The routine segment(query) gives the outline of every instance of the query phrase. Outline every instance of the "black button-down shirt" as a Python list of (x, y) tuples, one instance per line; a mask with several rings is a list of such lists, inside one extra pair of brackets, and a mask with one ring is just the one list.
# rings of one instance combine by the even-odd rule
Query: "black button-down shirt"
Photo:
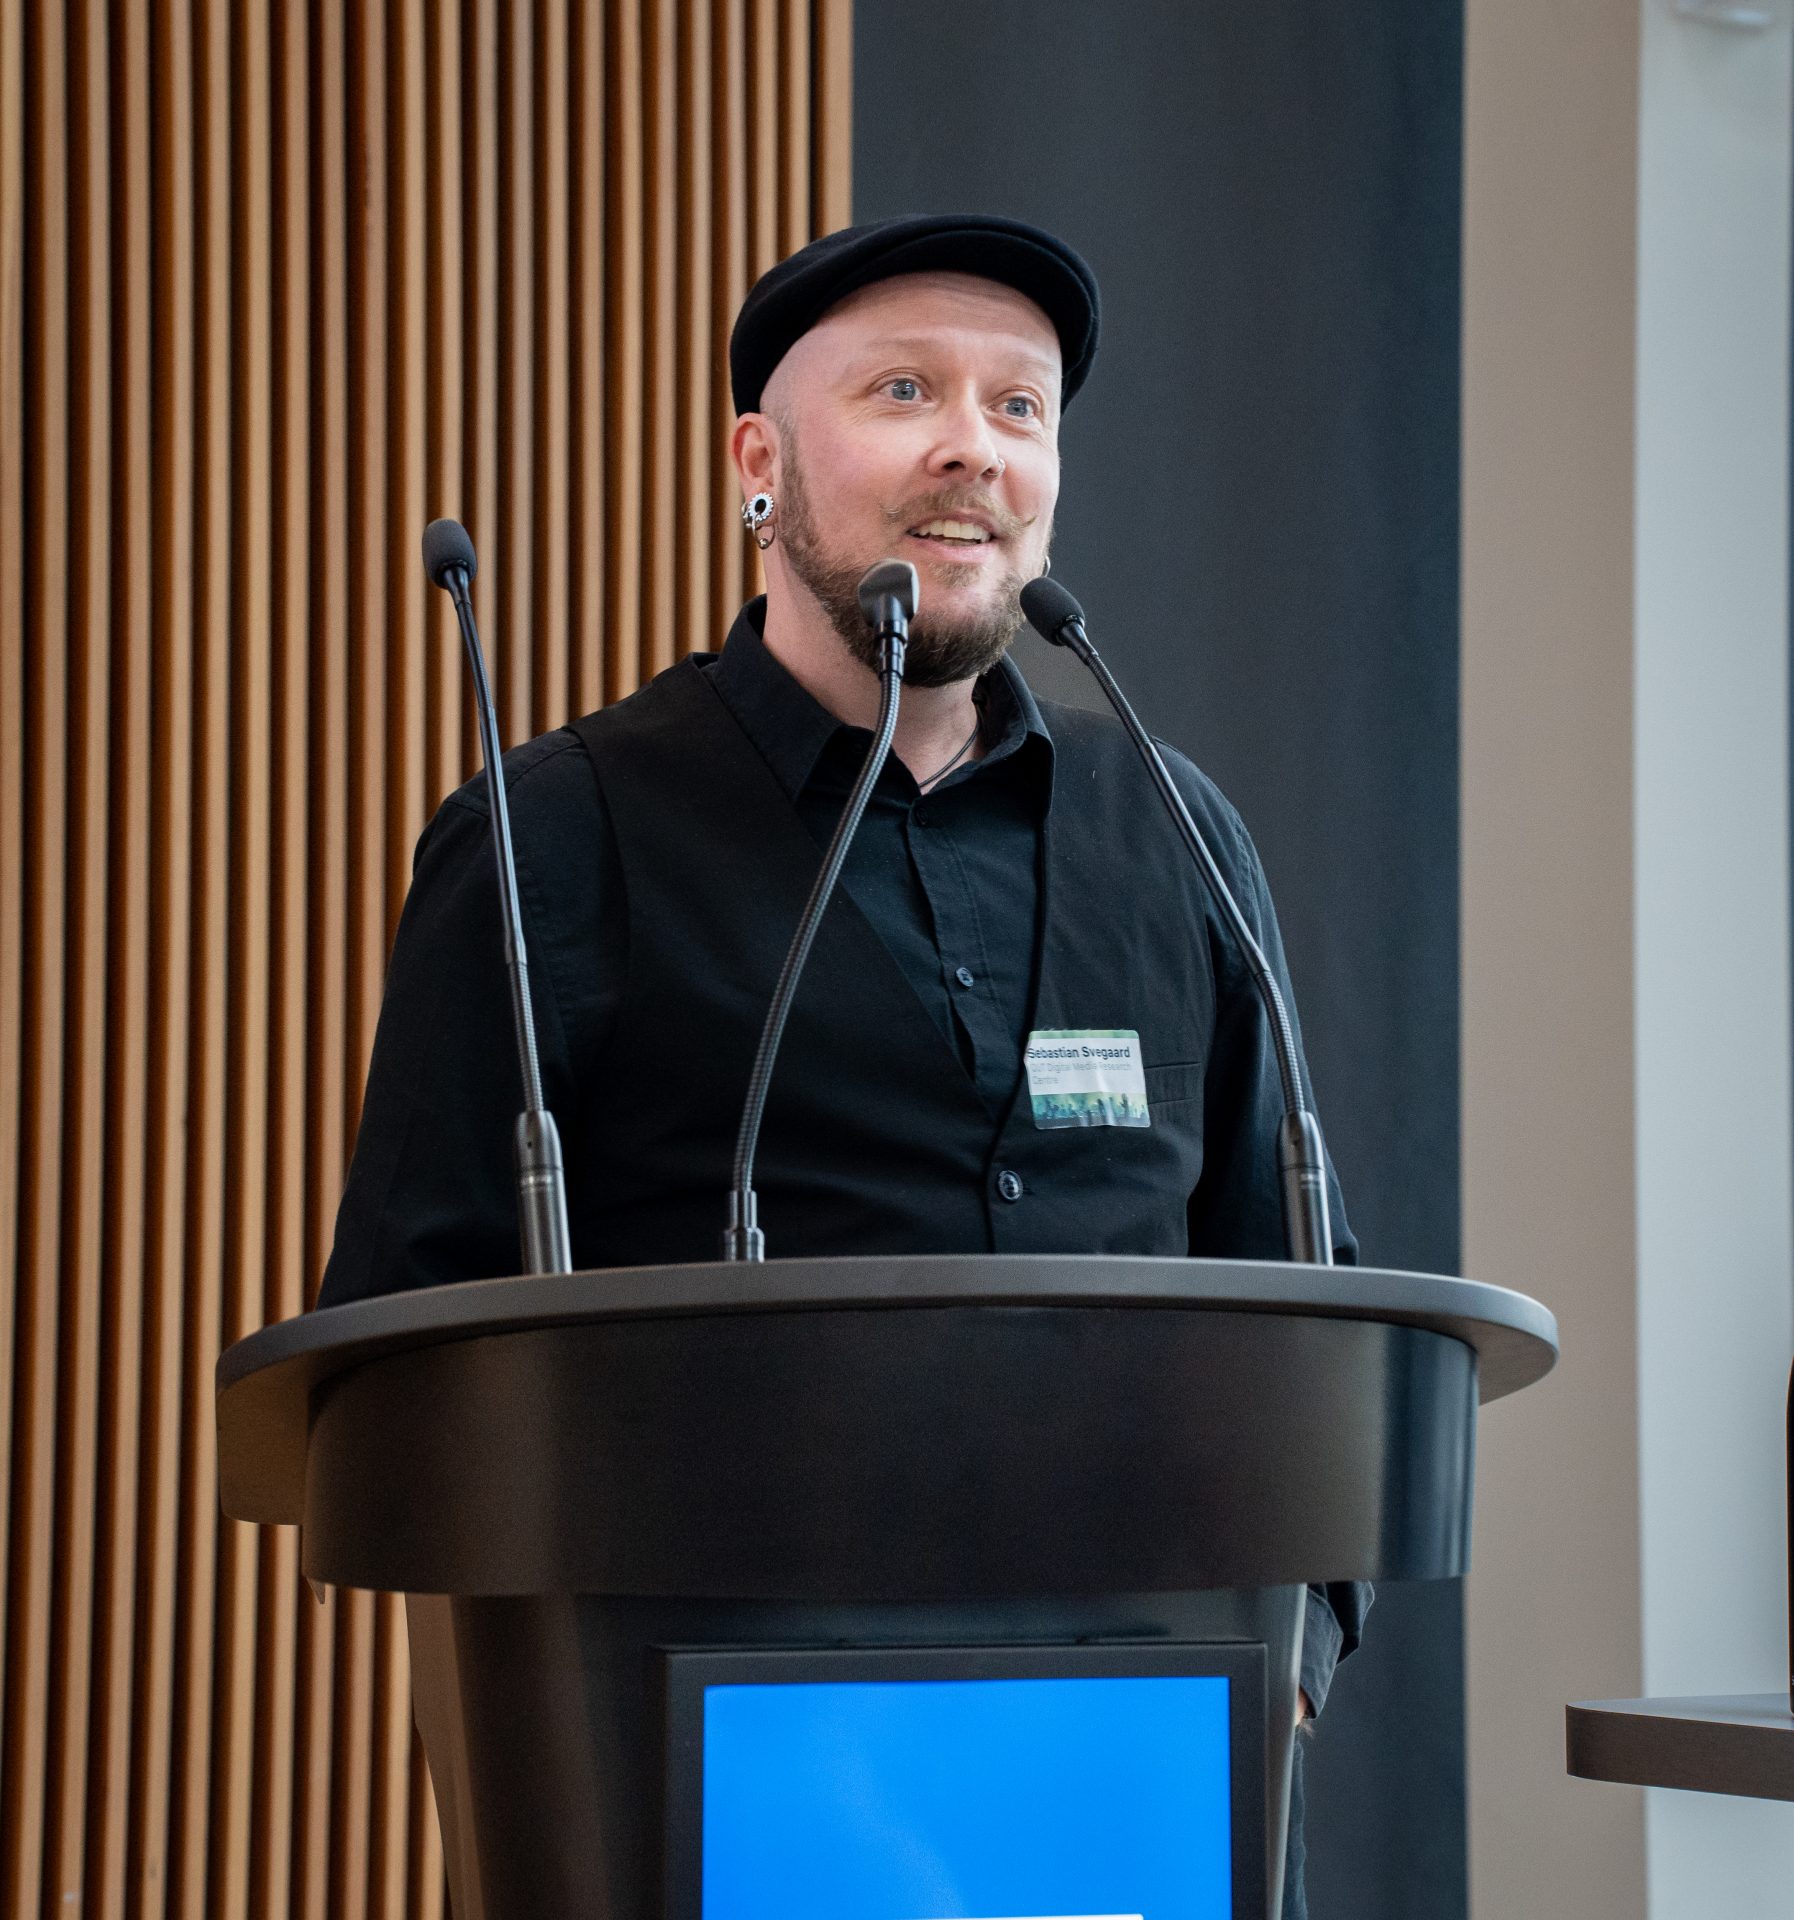
[[(1055, 760), (1049, 731), (1020, 673), (1005, 660), (979, 686), (984, 756), (953, 771), (925, 796), (901, 762), (886, 765), (844, 872), (845, 886), (965, 1065), (996, 1120), (1015, 1093), (1034, 1002), (1040, 941), (1041, 855)], [(493, 970), (497, 925), (482, 787), (477, 781), (444, 804), (419, 845), (417, 879), (393, 962), (356, 1153), (319, 1304), (364, 1297), (398, 1250), (452, 1243), (468, 1258), (463, 1175), (455, 1154), (468, 1115), (514, 1111), (517, 1067)], [(550, 1103), (575, 1104), (577, 1075), (600, 1055), (624, 997), (629, 939), (620, 854), (607, 816), (591, 807), (592, 781), (578, 737), (563, 729), (506, 756), (509, 780), (540, 782), (581, 802), (532, 808), (532, 836), (518, 850)], [(872, 737), (839, 722), (774, 660), (762, 638), (763, 600), (737, 618), (711, 680), (790, 798), (819, 847), (828, 841)], [(1337, 1658), (1355, 1644), (1370, 1590), (1311, 1589), (1301, 1683), (1318, 1709)], [(998, 1192), (1012, 1201), (1023, 1191), (1014, 1173), (998, 1173)], [(500, 1036), (487, 1046), (463, 1043), (474, 1032)], [(574, 872), (583, 883), (562, 888), (557, 877)], [(425, 1281), (459, 1277), (424, 1268)]]
[[(846, 863), (841, 881), (958, 1054), (994, 1116), (1005, 1111), (1016, 1089), (1032, 1004), (1038, 947), (1040, 831), (1051, 795), (1052, 744), (1038, 709), (1020, 674), (1004, 661), (978, 688), (983, 758), (960, 765), (923, 795), (911, 771), (893, 755), (886, 761)], [(750, 617), (736, 622), (711, 682), (769, 765), (819, 846), (826, 846), (872, 742), (870, 731), (839, 722), (775, 661)]]

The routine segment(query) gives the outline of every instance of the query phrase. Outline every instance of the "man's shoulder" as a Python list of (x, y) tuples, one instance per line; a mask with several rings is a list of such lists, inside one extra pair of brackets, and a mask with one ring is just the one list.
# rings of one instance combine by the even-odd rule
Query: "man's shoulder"
[[(523, 812), (558, 812), (596, 804), (596, 793), (581, 741), (571, 726), (562, 726), (506, 751), (501, 762), (508, 810), (515, 817)], [(483, 768), (443, 800), (443, 815), (473, 814), (483, 820), (489, 812), (489, 784)]]
[[(633, 693), (508, 750), (502, 759), (507, 805), (514, 819), (602, 811), (602, 795), (591, 764), (591, 750), (600, 750), (646, 723), (650, 728), (671, 715), (696, 668), (708, 662), (709, 656), (694, 656), (661, 673)], [(443, 801), (443, 813), (471, 813), (483, 820), (489, 811), (488, 784), (483, 768)]]

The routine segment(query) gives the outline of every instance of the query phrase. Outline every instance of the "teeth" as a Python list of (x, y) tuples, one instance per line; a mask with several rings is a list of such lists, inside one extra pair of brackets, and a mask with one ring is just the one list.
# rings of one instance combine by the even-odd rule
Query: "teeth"
[(987, 530), (973, 523), (947, 519), (937, 519), (910, 530), (920, 537), (954, 540), (975, 543), (986, 543), (992, 538)]

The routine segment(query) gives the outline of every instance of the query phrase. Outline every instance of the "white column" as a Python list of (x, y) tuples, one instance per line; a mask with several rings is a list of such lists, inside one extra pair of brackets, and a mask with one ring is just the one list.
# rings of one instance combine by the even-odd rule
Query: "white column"
[[(1788, 842), (1790, 85), (1794, 54), (1786, 28), (1744, 33), (1695, 24), (1659, 3), (1644, 13), (1639, 190), (1635, 695), (1639, 1447), (1644, 1690), (1651, 1695), (1775, 1690), (1787, 1681), (1783, 1407), (1794, 1336), (1794, 1183), (1791, 1179)], [(1794, 1911), (1794, 1807), (1655, 1791), (1647, 1799), (1648, 1880), (1652, 1920)]]
[(1789, 1810), (1571, 1781), (1563, 1773), (1562, 1704), (1575, 1697), (1770, 1688), (1785, 1671), (1780, 1412), (1794, 1323), (1789, 1062), (1788, 715), (1790, 48), (1786, 29), (1747, 33), (1680, 18), (1669, 0), (1468, 0), (1466, 76), (1463, 673), (1464, 1218), (1466, 1271), (1538, 1292), (1560, 1315), (1567, 1356), (1555, 1380), (1484, 1422), (1476, 1569), (1468, 1593), (1472, 1901), (1479, 1920), (1567, 1914), (1676, 1920), (1780, 1910), (1794, 1881)]

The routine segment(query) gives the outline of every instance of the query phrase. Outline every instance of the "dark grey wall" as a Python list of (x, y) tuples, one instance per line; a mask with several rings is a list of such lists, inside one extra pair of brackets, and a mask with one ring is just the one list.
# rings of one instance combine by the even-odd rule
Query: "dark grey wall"
[[(1104, 345), (1095, 373), (1064, 423), (1065, 480), (1054, 570), (1082, 599), (1096, 637), (1153, 728), (1192, 754), (1238, 803), (1261, 848), (1285, 925), (1319, 1102), (1367, 1262), (1452, 1272), (1457, 1260), (1457, 398), (1461, 9), (1447, 0), (856, 0), (855, 219), (961, 208), (1011, 212), (1057, 230), (1090, 258), (1105, 292)], [(1310, 1755), (1309, 1886), (1316, 1920), (1452, 1920), (1465, 1912), (1461, 1618), (1457, 1588), (1418, 1586), (1382, 1594), (1364, 1652), (1344, 1668)], [(1024, 642), (1023, 664), (1041, 692), (1088, 701), (1071, 660)]]

